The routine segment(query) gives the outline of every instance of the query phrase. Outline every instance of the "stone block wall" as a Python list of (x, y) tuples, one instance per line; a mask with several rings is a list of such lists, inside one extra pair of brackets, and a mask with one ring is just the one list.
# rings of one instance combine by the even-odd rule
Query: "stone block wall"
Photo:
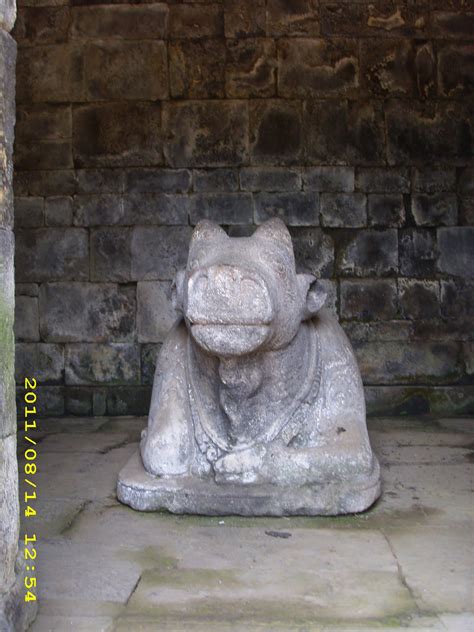
[(473, 106), (474, 56), (474, 6), (467, 0), (208, 0), (105, 4), (100, 0), (22, 0), (15, 35), (18, 44), (15, 202), (17, 307), (17, 375), (34, 374), (41, 382), (44, 414), (130, 414), (147, 413), (155, 355), (174, 317), (169, 300), (170, 280), (184, 262), (192, 226), (204, 216), (220, 222), (234, 235), (247, 234), (257, 224), (277, 214), (291, 226), (299, 269), (317, 274), (329, 291), (329, 298), (355, 347), (365, 382), (370, 412), (463, 414), (473, 410), (474, 220)]

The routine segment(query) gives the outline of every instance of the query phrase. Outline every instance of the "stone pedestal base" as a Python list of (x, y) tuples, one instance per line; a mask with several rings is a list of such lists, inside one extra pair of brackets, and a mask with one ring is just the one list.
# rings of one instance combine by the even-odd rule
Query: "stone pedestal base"
[(250, 485), (216, 484), (213, 480), (188, 477), (164, 478), (152, 476), (144, 468), (138, 451), (120, 472), (117, 487), (117, 496), (120, 501), (139, 511), (153, 511), (166, 510), (172, 513), (183, 514), (259, 516), (318, 515), (334, 515), (360, 512), (370, 507), (381, 493), (380, 474), (378, 463), (370, 476), (363, 482), (356, 484), (348, 482), (335, 481), (322, 485), (308, 485), (300, 487), (282, 487), (271, 485)]
[(26, 571), (25, 562), (23, 558), (23, 549), (18, 554), (16, 565), (16, 580), (7, 593), (0, 593), (0, 632), (22, 632), (28, 629), (36, 616), (37, 610), (37, 601), (25, 602), (24, 598), (25, 594), (24, 580)]

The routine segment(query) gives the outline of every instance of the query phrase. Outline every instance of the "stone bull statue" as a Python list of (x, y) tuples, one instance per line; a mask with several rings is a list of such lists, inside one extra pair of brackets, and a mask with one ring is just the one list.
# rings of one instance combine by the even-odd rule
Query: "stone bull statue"
[(182, 316), (167, 337), (157, 362), (147, 430), (143, 430), (139, 453), (123, 468), (118, 481), (118, 498), (138, 510), (166, 509), (178, 513), (262, 515), (329, 514), (359, 512), (369, 507), (380, 494), (380, 469), (370, 445), (366, 427), (364, 394), (360, 375), (350, 343), (334, 317), (323, 306), (326, 297), (317, 280), (310, 274), (297, 274), (290, 234), (281, 220), (273, 219), (260, 226), (251, 237), (231, 238), (216, 224), (203, 220), (193, 232), (186, 269), (179, 272), (173, 285), (173, 303)]

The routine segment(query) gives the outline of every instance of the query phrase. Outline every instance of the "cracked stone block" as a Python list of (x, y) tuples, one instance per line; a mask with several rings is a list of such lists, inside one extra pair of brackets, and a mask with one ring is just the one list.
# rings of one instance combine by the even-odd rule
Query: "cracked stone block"
[(358, 44), (355, 40), (337, 39), (287, 39), (279, 41), (278, 56), (278, 91), (281, 96), (290, 98), (311, 96), (327, 98), (329, 96), (353, 96), (357, 94), (359, 86)]
[(15, 372), (16, 380), (19, 385), (23, 385), (25, 376), (41, 376), (41, 383), (61, 383), (64, 377), (64, 352), (63, 345), (43, 343), (17, 343), (15, 347)]
[(138, 345), (131, 343), (111, 343), (109, 344), (72, 344), (66, 346), (65, 357), (65, 380), (67, 385), (138, 384), (140, 379), (140, 358)]
[(168, 32), (170, 39), (197, 39), (214, 37), (218, 37), (224, 35), (224, 18), (221, 4), (210, 4), (201, 6), (187, 4), (183, 5), (177, 4), (169, 6), (169, 23)]
[(143, 227), (137, 226), (132, 229), (132, 279), (140, 281), (145, 280), (172, 280), (178, 270), (186, 265), (186, 254), (191, 232), (191, 227)]
[(304, 272), (312, 274), (318, 278), (323, 277), (332, 277), (334, 268), (334, 244), (331, 236), (326, 234), (320, 228), (307, 228), (291, 227), (290, 230), (294, 247), (296, 266), (298, 272)]
[(274, 41), (269, 39), (240, 39), (240, 40), (227, 40), (227, 53), (225, 71), (225, 81), (226, 95), (231, 98), (262, 97), (270, 97), (275, 95), (276, 85), (276, 45)]
[(28, 341), (39, 341), (39, 323), (38, 300), (36, 297), (24, 296), (17, 296), (15, 300), (15, 322), (14, 326), (15, 334), (15, 339), (21, 342)]
[(404, 276), (425, 277), (434, 276), (436, 271), (437, 243), (435, 232), (428, 229), (418, 229), (408, 228), (399, 231), (399, 241), (400, 271)]
[(303, 169), (303, 185), (305, 190), (311, 190), (323, 192), (342, 192), (349, 193), (354, 191), (354, 168), (350, 167), (314, 167)]
[(319, 224), (319, 199), (318, 195), (311, 192), (282, 192), (276, 193), (264, 192), (254, 194), (255, 208), (255, 215), (256, 223), (260, 224), (274, 217), (280, 217), (288, 226), (314, 226)]
[(40, 289), (40, 311), (41, 315), (40, 330), (42, 339), (51, 342), (97, 342), (114, 341), (118, 342), (130, 340), (133, 336), (135, 331), (135, 289), (128, 286), (121, 286), (110, 283), (69, 283), (44, 283)]
[(428, 195), (416, 195), (412, 197), (411, 211), (417, 226), (428, 226), (453, 225), (457, 223), (458, 213), (458, 202), (456, 194), (444, 193), (439, 193)]
[(193, 174), (194, 186), (194, 191), (199, 192), (223, 192), (221, 193), (237, 191), (239, 188), (239, 178), (238, 171), (234, 169), (229, 169), (221, 168), (223, 169), (201, 170), (194, 170)]
[(422, 319), (439, 318), (440, 312), (440, 290), (438, 281), (421, 280), (398, 278), (398, 292), (400, 304), (400, 310), (402, 317), (412, 319)]
[(253, 36), (264, 36), (266, 28), (266, 11), (265, 0), (225, 0), (224, 9), (224, 29), (226, 38), (239, 38)]
[(413, 191), (431, 194), (446, 191), (451, 191), (455, 189), (456, 183), (456, 170), (453, 168), (417, 168), (413, 170)]
[(381, 276), (398, 273), (398, 237), (396, 229), (378, 230), (361, 230), (349, 237), (348, 242), (342, 245), (338, 258), (338, 267), (341, 273), (345, 275), (366, 276), (372, 275)]
[(439, 250), (438, 267), (439, 271), (456, 276), (465, 277), (474, 277), (474, 227), (452, 227), (438, 229), (438, 244)]
[(132, 232), (130, 228), (114, 227), (107, 227), (92, 230), (90, 236), (91, 260), (91, 281), (110, 281), (127, 282), (131, 280), (131, 240)]
[(164, 39), (167, 33), (168, 13), (168, 6), (164, 3), (155, 3), (148, 5), (120, 5), (90, 6), (73, 6), (72, 11), (72, 28), (71, 32), (73, 37), (83, 37), (92, 39), (119, 38), (125, 40), (160, 39)]
[(45, 216), (45, 226), (62, 227), (72, 226), (73, 217), (73, 202), (72, 197), (64, 196), (58, 196), (54, 197), (50, 197), (45, 199), (45, 208), (44, 212)]
[(367, 195), (360, 193), (321, 193), (321, 222), (323, 226), (336, 228), (345, 227), (364, 227), (367, 223)]
[(353, 280), (341, 280), (340, 285), (340, 297), (341, 303), (340, 308), (341, 318), (364, 320), (388, 320), (396, 318), (398, 305), (397, 298), (397, 286), (395, 280), (383, 279), (355, 279)]
[(369, 226), (384, 227), (398, 227), (403, 225), (405, 220), (405, 207), (403, 195), (399, 194), (369, 194), (368, 199), (368, 222)]
[(169, 43), (168, 47), (169, 53), (170, 93), (172, 97), (191, 99), (214, 98), (224, 98), (226, 55), (225, 41), (212, 39), (202, 40), (179, 40)]
[(269, 35), (276, 36), (319, 36), (320, 28), (318, 4), (316, 0), (299, 0), (295, 2), (284, 0), (268, 0), (267, 5), (267, 30)]
[(138, 342), (151, 343), (163, 342), (166, 336), (178, 318), (178, 315), (172, 304), (171, 295), (171, 283), (164, 281), (154, 281), (150, 282), (139, 282), (137, 285), (137, 322)]
[(238, 193), (205, 193), (193, 195), (190, 199), (190, 208), (189, 215), (191, 224), (194, 225), (203, 219), (208, 219), (230, 225), (235, 224), (247, 224), (252, 222), (253, 218), (253, 201), (250, 193), (240, 192)]
[(301, 103), (297, 101), (265, 99), (252, 101), (249, 106), (250, 128), (250, 144), (251, 162), (255, 164), (294, 164), (300, 159), (303, 147), (303, 127)]

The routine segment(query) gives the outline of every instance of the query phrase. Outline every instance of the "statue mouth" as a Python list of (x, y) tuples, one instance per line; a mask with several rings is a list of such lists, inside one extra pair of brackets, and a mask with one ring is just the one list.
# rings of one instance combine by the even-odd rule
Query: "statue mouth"
[(243, 355), (259, 348), (268, 338), (271, 332), (269, 325), (263, 324), (203, 323), (191, 323), (191, 332), (193, 337), (200, 346), (212, 353), (220, 355)]

